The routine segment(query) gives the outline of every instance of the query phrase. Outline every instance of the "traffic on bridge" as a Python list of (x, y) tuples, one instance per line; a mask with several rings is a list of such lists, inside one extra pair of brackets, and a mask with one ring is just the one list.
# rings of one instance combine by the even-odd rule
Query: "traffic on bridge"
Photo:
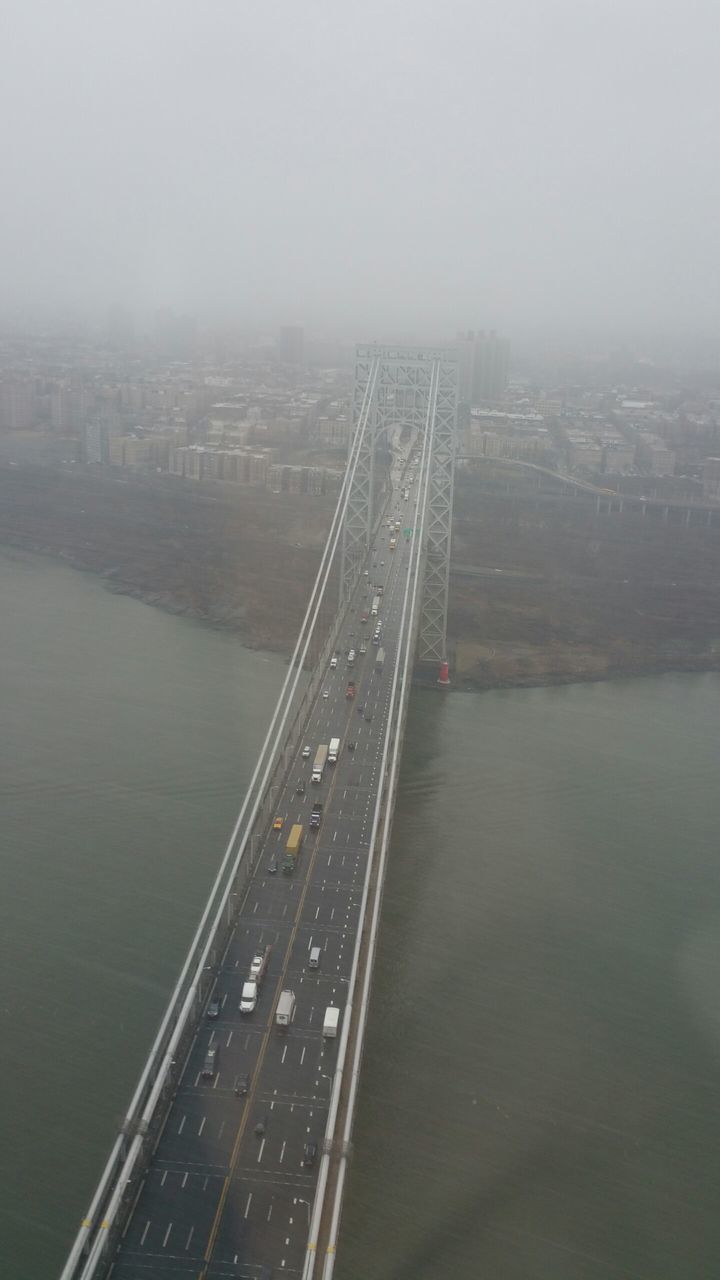
[(423, 529), (432, 512), (433, 445), (440, 363), (434, 352), (427, 364), (427, 389), (410, 430), (396, 431), (392, 468), (383, 485), (378, 514), (368, 504), (366, 540), (347, 538), (347, 510), (366, 425), (372, 420), (385, 364), (377, 354), (369, 363), (347, 479), (314, 593), (320, 601), (341, 530), (347, 584), (333, 628), (290, 729), (286, 728), (313, 622), (304, 627), (268, 736), (268, 763), (261, 779), (261, 758), (183, 973), (113, 1154), (63, 1273), (63, 1280), (108, 1276), (116, 1280), (161, 1276), (206, 1280), (278, 1276), (330, 1279), (334, 1264), (404, 720), (420, 621), (429, 544)]

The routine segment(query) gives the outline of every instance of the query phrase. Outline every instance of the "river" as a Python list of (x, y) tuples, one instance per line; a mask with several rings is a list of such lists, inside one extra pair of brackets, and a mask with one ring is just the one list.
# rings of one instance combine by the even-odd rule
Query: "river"
[[(720, 1240), (716, 1193), (720, 1124), (716, 1082), (720, 1041), (720, 870), (717, 857), (720, 676), (700, 675), (472, 695), (413, 694), (389, 873), (337, 1280), (477, 1280), (628, 1280), (697, 1280), (717, 1274)], [(284, 670), (282, 660), (243, 649), (235, 639), (108, 592), (100, 582), (40, 558), (0, 552), (1, 801), (0, 1060), (0, 1274), (7, 1280), (56, 1276), (131, 1090), (228, 835)]]

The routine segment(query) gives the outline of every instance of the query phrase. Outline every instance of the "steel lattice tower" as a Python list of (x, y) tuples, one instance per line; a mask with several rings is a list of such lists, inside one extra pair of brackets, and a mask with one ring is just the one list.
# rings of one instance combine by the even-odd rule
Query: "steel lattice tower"
[[(423, 448), (423, 437), (427, 434), (429, 476), (426, 491), (423, 580), (418, 640), (418, 661), (439, 663), (445, 659), (454, 475), (457, 433), (458, 358), (455, 350), (432, 347), (383, 347), (371, 345), (357, 347), (353, 407), (353, 436), (358, 457), (348, 501), (344, 527), (341, 578), (342, 600), (349, 599), (371, 544), (375, 509), (383, 504), (383, 495), (376, 492), (375, 461), (377, 449), (388, 444), (388, 432), (398, 426), (409, 426), (418, 432), (418, 447)], [(419, 528), (422, 514), (419, 506), (413, 522)]]

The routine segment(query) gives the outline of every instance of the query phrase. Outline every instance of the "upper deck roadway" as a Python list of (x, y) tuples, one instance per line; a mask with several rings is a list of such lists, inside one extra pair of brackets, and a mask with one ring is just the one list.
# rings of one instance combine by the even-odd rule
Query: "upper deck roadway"
[[(383, 783), (382, 763), (403, 598), (410, 561), (410, 544), (400, 533), (395, 551), (390, 550), (387, 520), (391, 515), (407, 526), (415, 509), (417, 479), (404, 501), (396, 468), (395, 485), (349, 609), (347, 624), (337, 642), (338, 665), (325, 672), (274, 808), (284, 827), (267, 832), (220, 967), (214, 993), (222, 999), (218, 1019), (203, 1018), (193, 1039), (167, 1117), (109, 1273), (113, 1280), (147, 1280), (151, 1277), (203, 1280), (233, 1277), (302, 1276), (339, 1040), (322, 1038), (323, 1015), (329, 1004), (345, 1009), (376, 802)], [(241, 991), (254, 952), (269, 945), (273, 949), (254, 1013), (239, 1012)], [(385, 662), (382, 672), (375, 671), (378, 648), (372, 642), (375, 618), (361, 625), (361, 613), (370, 610), (374, 584), (384, 585), (380, 614)], [(342, 741), (337, 765), (327, 765), (321, 785), (311, 785), (311, 768), (316, 747), (334, 737)], [(294, 875), (283, 875), (281, 867), (289, 827), (302, 822), (305, 841)], [(294, 1019), (286, 1034), (274, 1025), (274, 1014), (279, 992), (288, 987), (297, 995)], [(201, 1073), (210, 1040), (219, 1046), (216, 1074), (208, 1080)], [(310, 810), (317, 799), (324, 803), (320, 831), (309, 831)], [(317, 1142), (318, 1158), (311, 1168), (303, 1164), (304, 1146)], [(309, 949), (321, 947), (320, 969), (308, 969)], [(248, 1072), (248, 1094), (236, 1096), (234, 1082)], [(356, 681), (356, 698), (346, 700), (347, 681)], [(357, 654), (353, 669), (348, 667), (347, 652), (353, 646)], [(279, 860), (276, 874), (268, 871), (273, 858)], [(295, 791), (300, 779), (306, 787), (303, 795)], [(358, 652), (364, 638), (368, 652)]]

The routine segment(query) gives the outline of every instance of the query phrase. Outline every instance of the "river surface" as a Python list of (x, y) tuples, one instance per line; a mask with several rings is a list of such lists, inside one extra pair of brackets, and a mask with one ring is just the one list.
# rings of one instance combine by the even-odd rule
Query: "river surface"
[[(720, 1102), (720, 888), (718, 768), (720, 677), (712, 674), (476, 695), (413, 694), (388, 879), (350, 1182), (335, 1280), (703, 1280), (720, 1274)], [(101, 582), (35, 557), (0, 551), (0, 1081), (0, 1276), (5, 1280), (56, 1276), (126, 1105), (225, 844), (284, 672), (282, 660), (242, 649), (237, 640), (105, 591)]]

